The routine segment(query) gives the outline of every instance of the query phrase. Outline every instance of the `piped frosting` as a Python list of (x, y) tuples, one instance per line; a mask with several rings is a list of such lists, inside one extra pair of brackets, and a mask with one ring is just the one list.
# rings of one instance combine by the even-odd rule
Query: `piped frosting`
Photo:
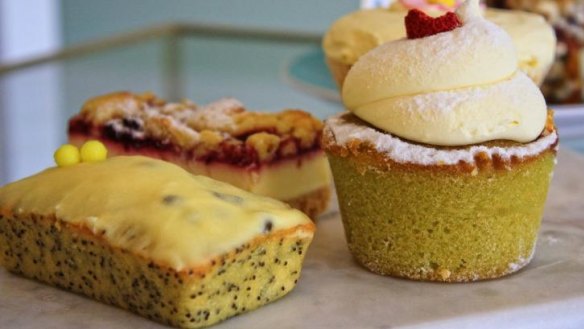
[(543, 96), (535, 84), (519, 71), (516, 52), (511, 38), (499, 27), (483, 18), (477, 0), (465, 2), (456, 12), (464, 26), (454, 30), (415, 40), (404, 39), (387, 43), (362, 56), (355, 64), (346, 78), (342, 93), (343, 100), (347, 108), (363, 120), (382, 130), (413, 141), (434, 145), (455, 146), (474, 144), (499, 139), (507, 139), (519, 142), (529, 142), (538, 137), (545, 126), (547, 108)]

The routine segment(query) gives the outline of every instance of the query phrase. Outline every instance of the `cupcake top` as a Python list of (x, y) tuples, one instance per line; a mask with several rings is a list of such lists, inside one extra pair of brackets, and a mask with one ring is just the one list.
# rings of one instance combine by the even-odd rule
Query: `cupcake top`
[[(402, 1), (386, 9), (376, 9), (362, 10), (351, 13), (335, 21), (325, 35), (323, 41), (323, 49), (327, 57), (345, 65), (352, 65), (363, 55), (369, 51), (386, 42), (400, 39), (406, 36), (403, 20), (409, 8), (418, 8), (432, 16), (439, 16), (452, 9), (441, 4), (422, 4), (429, 1)], [(517, 50), (520, 68), (537, 81), (541, 81), (554, 60), (556, 38), (553, 29), (542, 16), (515, 10), (501, 10), (488, 8), (484, 10), (485, 18), (500, 26), (510, 35)]]
[(86, 229), (108, 241), (111, 245), (141, 255), (177, 270), (205, 265), (212, 258), (271, 232), (304, 226), (307, 230), (300, 230), (298, 234), (311, 234), (313, 225), (310, 219), (302, 213), (278, 201), (251, 194), (227, 184), (202, 176), (194, 176), (183, 169), (168, 162), (140, 156), (120, 156), (97, 162), (86, 162), (48, 169), (40, 173), (0, 188), (0, 215), (9, 216), (13, 214), (54, 216), (61, 221)]
[[(361, 119), (380, 129), (406, 139), (421, 143), (445, 146), (462, 146), (500, 139), (505, 139), (523, 143), (532, 141), (540, 135), (545, 125), (547, 109), (543, 96), (535, 84), (523, 73), (518, 70), (517, 54), (512, 39), (504, 30), (483, 18), (477, 0), (470, 0), (460, 6), (456, 13), (433, 19), (418, 11), (410, 11), (406, 20), (409, 38), (386, 43), (362, 56), (353, 66), (346, 78), (342, 92), (343, 101), (348, 109)], [(423, 34), (427, 31), (437, 27), (449, 27), (445, 32)]]

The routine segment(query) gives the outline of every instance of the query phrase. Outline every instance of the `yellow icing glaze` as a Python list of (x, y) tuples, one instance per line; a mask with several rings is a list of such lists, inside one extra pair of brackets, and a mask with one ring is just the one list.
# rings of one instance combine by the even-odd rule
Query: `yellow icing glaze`
[[(160, 160), (139, 156), (119, 156), (101, 162), (85, 163), (67, 167), (54, 167), (32, 176), (0, 188), (0, 210), (3, 216), (10, 216), (14, 213), (23, 214), (55, 215), (59, 220), (86, 227), (96, 234), (101, 234), (113, 246), (122, 248), (178, 270), (199, 265), (205, 265), (209, 258), (238, 247), (265, 233), (267, 229), (272, 231), (291, 228), (301, 225), (312, 225), (310, 219), (302, 213), (276, 200), (254, 195), (224, 183), (201, 176), (194, 176), (177, 166)], [(297, 234), (312, 234), (307, 230)]]
[(433, 4), (440, 4), (445, 6), (452, 7), (456, 5), (456, 1), (454, 0), (428, 0), (428, 3)]

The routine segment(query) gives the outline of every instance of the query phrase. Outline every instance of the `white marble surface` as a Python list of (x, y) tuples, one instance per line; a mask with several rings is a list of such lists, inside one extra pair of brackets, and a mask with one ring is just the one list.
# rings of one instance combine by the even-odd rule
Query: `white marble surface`
[[(302, 277), (294, 291), (284, 298), (253, 312), (233, 318), (214, 327), (218, 329), (241, 328), (449, 328), (457, 327), (488, 328), (584, 328), (584, 229), (584, 158), (571, 153), (562, 152), (548, 203), (535, 259), (527, 268), (507, 278), (493, 281), (465, 284), (444, 284), (413, 282), (371, 274), (354, 263), (346, 247), (339, 215), (333, 214), (321, 219), (317, 236), (308, 254)], [(166, 327), (126, 312), (71, 293), (40, 284), (8, 273), (0, 268), (0, 329), (58, 328), (62, 329), (133, 328), (150, 329)]]

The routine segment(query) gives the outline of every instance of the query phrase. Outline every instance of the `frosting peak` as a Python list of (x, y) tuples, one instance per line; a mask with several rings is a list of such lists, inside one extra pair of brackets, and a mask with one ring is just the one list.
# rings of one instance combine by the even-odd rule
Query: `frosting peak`
[(470, 21), (474, 19), (483, 19), (482, 13), (479, 2), (479, 0), (468, 0), (461, 4), (456, 11), (456, 13), (460, 20), (464, 23)]
[(545, 101), (536, 85), (518, 70), (516, 51), (510, 36), (497, 26), (482, 17), (478, 0), (470, 0), (461, 5), (456, 13), (464, 25), (453, 30), (418, 39), (402, 39), (379, 46), (360, 58), (353, 66), (345, 80), (342, 95), (345, 106), (357, 116), (380, 129), (407, 139), (426, 144), (452, 146), (474, 144), (497, 139), (506, 139), (522, 142), (528, 142), (538, 137), (545, 125), (546, 109)]

